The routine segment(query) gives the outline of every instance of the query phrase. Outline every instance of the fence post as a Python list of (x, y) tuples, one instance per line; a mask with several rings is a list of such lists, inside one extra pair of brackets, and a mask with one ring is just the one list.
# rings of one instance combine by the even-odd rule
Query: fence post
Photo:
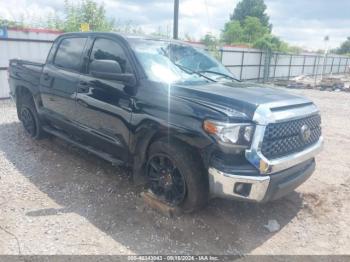
[(293, 55), (290, 55), (289, 67), (288, 72), (288, 81), (290, 79), (290, 75), (291, 71), (292, 61)]
[(346, 61), (345, 70), (344, 68), (344, 73), (346, 73), (348, 68), (349, 57), (348, 59), (347, 57)]
[(244, 64), (244, 57), (245, 51), (242, 51), (241, 67), (240, 74), (240, 80), (242, 80), (242, 76)]
[(276, 53), (275, 52), (276, 57), (275, 58), (274, 71), (273, 75), (273, 79), (275, 79), (276, 75), (276, 71), (278, 59), (278, 55), (280, 54)]
[(316, 69), (316, 62), (318, 58), (318, 56), (315, 56), (313, 70), (312, 76), (313, 75), (317, 74)]
[(259, 63), (258, 78), (258, 82), (260, 82), (260, 77), (261, 69), (261, 65), (263, 53), (261, 50), (260, 55)]
[(223, 60), (223, 52), (224, 52), (222, 47), (221, 49), (220, 47), (220, 61), (222, 64)]
[(331, 67), (330, 73), (332, 74), (333, 73), (333, 69), (334, 61), (335, 57), (333, 56)]
[(327, 64), (328, 58), (327, 53), (325, 53), (323, 61), (322, 70), (321, 75), (321, 79), (323, 79), (323, 75), (325, 74), (325, 70), (328, 63)]
[[(320, 61), (319, 57), (320, 58), (319, 56), (315, 56), (314, 71), (314, 87), (316, 87), (317, 77), (318, 73), (319, 59)], [(317, 61), (317, 66), (316, 63), (316, 59)]]
[(264, 80), (262, 81), (267, 82), (269, 79), (270, 66), (272, 53), (271, 50), (267, 49), (265, 51), (264, 69)]
[(302, 76), (304, 73), (305, 65), (306, 59), (306, 55), (302, 56), (304, 57), (303, 61), (302, 72)]
[(342, 58), (343, 57), (340, 57), (338, 67), (338, 75), (340, 73), (340, 69)]

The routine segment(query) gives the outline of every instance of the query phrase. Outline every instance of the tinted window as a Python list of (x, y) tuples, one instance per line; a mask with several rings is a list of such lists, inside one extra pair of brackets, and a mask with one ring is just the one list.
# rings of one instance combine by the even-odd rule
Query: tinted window
[(108, 39), (97, 39), (94, 43), (94, 45), (91, 53), (91, 57), (90, 59), (91, 61), (96, 60), (113, 60), (118, 62), (119, 63), (123, 73), (127, 73), (126, 72), (130, 73), (131, 69), (126, 57), (126, 55), (124, 51), (120, 45), (116, 42)]
[(86, 38), (69, 38), (62, 40), (57, 51), (54, 63), (56, 65), (63, 68), (73, 70), (80, 71), (80, 58), (83, 51), (86, 40)]

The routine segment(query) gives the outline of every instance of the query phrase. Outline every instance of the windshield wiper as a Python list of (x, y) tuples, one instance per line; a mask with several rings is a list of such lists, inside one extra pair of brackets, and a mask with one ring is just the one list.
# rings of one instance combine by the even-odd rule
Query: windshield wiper
[(235, 78), (227, 74), (222, 73), (214, 71), (206, 70), (200, 70), (202, 71), (197, 71), (197, 73), (210, 73), (222, 76), (230, 79), (236, 81), (241, 82), (241, 80)]
[(191, 74), (195, 74), (200, 76), (208, 80), (213, 82), (217, 82), (217, 81), (211, 78), (206, 76), (199, 71), (197, 71), (191, 70), (191, 69), (181, 65), (174, 62), (173, 61), (174, 65), (175, 65), (187, 73)]

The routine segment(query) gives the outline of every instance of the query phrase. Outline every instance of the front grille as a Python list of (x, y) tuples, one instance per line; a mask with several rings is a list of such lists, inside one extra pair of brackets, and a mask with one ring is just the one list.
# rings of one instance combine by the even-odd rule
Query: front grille
[[(266, 128), (261, 150), (263, 154), (266, 158), (271, 159), (277, 158), (301, 151), (310, 146), (318, 141), (321, 135), (321, 120), (320, 115), (313, 115), (313, 116), (281, 123), (276, 123), (268, 124)], [(310, 129), (311, 133), (309, 138), (305, 140), (303, 139), (301, 134), (301, 130), (304, 125), (307, 125)]]

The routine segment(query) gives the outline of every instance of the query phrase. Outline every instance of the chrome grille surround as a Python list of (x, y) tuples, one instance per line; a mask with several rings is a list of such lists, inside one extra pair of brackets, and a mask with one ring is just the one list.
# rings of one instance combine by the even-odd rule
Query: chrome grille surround
[(269, 159), (263, 154), (262, 149), (264, 139), (267, 126), (270, 124), (287, 122), (295, 120), (319, 115), (319, 112), (316, 106), (312, 103), (302, 98), (298, 98), (286, 101), (282, 101), (261, 105), (256, 109), (253, 120), (256, 124), (256, 128), (251, 147), (245, 151), (246, 159), (258, 169), (261, 174), (271, 174), (291, 167), (312, 158), (322, 150), (323, 140), (322, 136), (314, 143), (300, 151), (292, 152), (291, 154), (285, 155), (281, 154), (281, 157), (276, 157), (272, 159)]

